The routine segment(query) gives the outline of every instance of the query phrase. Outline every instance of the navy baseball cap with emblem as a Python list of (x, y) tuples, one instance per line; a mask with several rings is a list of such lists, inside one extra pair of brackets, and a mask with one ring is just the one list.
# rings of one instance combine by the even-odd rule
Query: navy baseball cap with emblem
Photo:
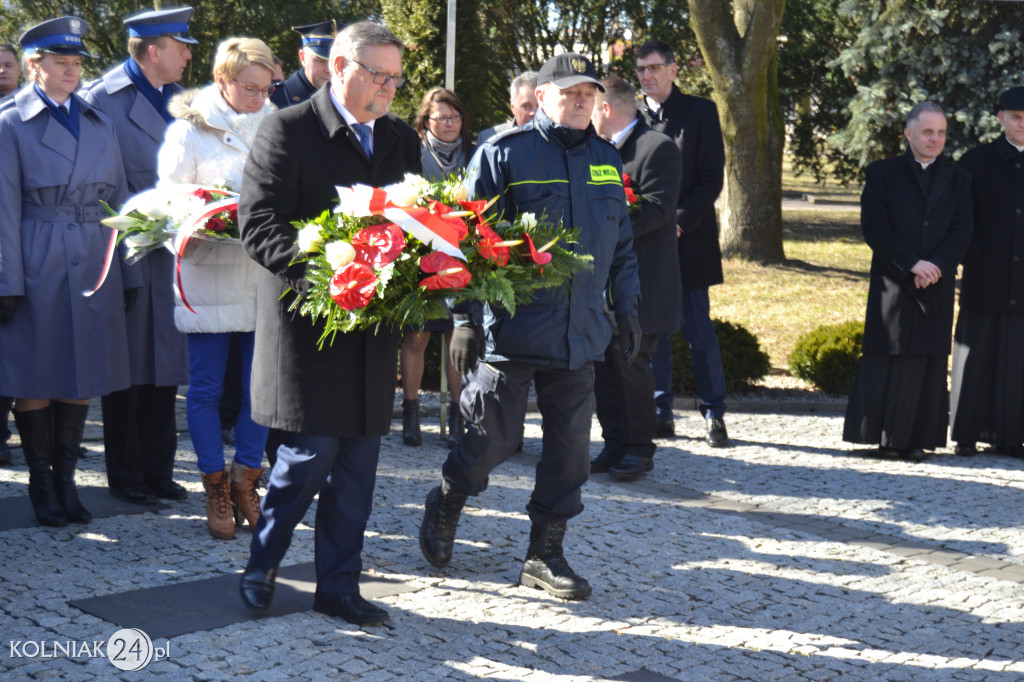
[(335, 19), (313, 24), (291, 27), (302, 36), (302, 46), (310, 49), (315, 56), (325, 60), (329, 58), (330, 50), (338, 30)]
[(188, 24), (195, 9), (186, 6), (174, 8), (145, 11), (125, 18), (123, 22), (128, 29), (129, 36), (140, 38), (168, 36), (180, 42), (192, 45), (199, 44), (190, 34)]
[(83, 45), (82, 38), (89, 30), (88, 24), (82, 19), (72, 16), (65, 16), (41, 23), (25, 31), (20, 37), (19, 42), (26, 54), (41, 52), (62, 55), (76, 55), (86, 57), (92, 56)]
[(566, 89), (582, 83), (594, 83), (602, 93), (605, 89), (597, 78), (595, 69), (592, 62), (582, 55), (575, 53), (564, 53), (548, 59), (541, 68), (538, 77), (538, 86), (548, 83), (552, 83), (560, 89)]

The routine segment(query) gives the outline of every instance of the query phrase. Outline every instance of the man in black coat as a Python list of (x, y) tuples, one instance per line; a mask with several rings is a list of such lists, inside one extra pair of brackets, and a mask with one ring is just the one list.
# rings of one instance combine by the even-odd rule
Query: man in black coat
[(363, 535), (370, 512), (381, 436), (390, 428), (400, 330), (340, 334), (320, 351), (316, 345), (323, 326), (287, 311), (296, 296), (307, 289), (304, 263), (297, 263), (297, 231), (290, 221), (314, 218), (335, 203), (336, 187), (362, 183), (380, 187), (421, 171), (419, 138), (411, 127), (387, 112), (398, 87), (402, 85), (402, 43), (384, 26), (363, 22), (351, 25), (338, 35), (330, 54), (331, 82), (309, 100), (264, 120), (246, 162), (239, 209), (243, 245), (252, 258), (264, 266), (258, 285), (256, 342), (252, 380), (252, 418), (272, 428), (270, 438), (278, 443), (277, 456), (251, 545), (251, 556), (240, 583), (243, 601), (252, 609), (265, 610), (272, 600), (276, 574), (297, 523), (301, 521), (315, 494), (319, 493), (315, 533), (317, 586), (313, 609), (361, 625), (382, 624), (389, 614), (358, 595)]
[[(715, 329), (710, 317), (709, 287), (723, 282), (718, 222), (714, 204), (722, 189), (724, 176), (724, 146), (716, 107), (710, 100), (682, 94), (674, 83), (678, 70), (671, 47), (660, 41), (648, 41), (637, 49), (636, 73), (645, 97), (641, 110), (649, 126), (674, 140), (681, 156), (683, 170), (676, 214), (678, 250), (683, 291), (683, 331), (689, 345), (702, 413), (707, 423), (706, 441), (712, 447), (724, 447), (729, 441), (724, 421), (726, 386), (721, 354)], [(658, 394), (658, 435), (673, 436), (671, 375), (672, 355), (669, 334), (662, 334), (653, 361)]]
[(997, 452), (1024, 458), (1024, 274), (1024, 128), (1024, 87), (1013, 87), (1001, 94), (996, 115), (1005, 133), (992, 142), (970, 149), (960, 160), (960, 165), (972, 174), (974, 214), (974, 231), (964, 263), (959, 315), (954, 339), (951, 405), (952, 438), (957, 444), (955, 453), (966, 456), (977, 454), (976, 442), (989, 442)]
[(657, 422), (651, 361), (660, 334), (667, 334), (679, 328), (682, 292), (676, 244), (676, 212), (682, 169), (680, 154), (670, 138), (653, 130), (637, 116), (635, 91), (624, 79), (612, 75), (602, 80), (606, 92), (598, 93), (592, 119), (598, 134), (614, 144), (622, 159), (624, 174), (634, 195), (630, 210), (641, 290), (639, 319), (642, 335), (637, 359), (631, 365), (625, 362), (623, 337), (616, 331), (604, 360), (595, 364), (596, 411), (603, 430), (604, 449), (591, 463), (591, 473), (608, 472), (618, 480), (631, 480), (642, 476), (653, 468)]
[(864, 238), (873, 251), (862, 355), (847, 408), (843, 438), (851, 442), (880, 444), (880, 454), (919, 462), (926, 456), (923, 450), (945, 446), (948, 420), (947, 364), (952, 330), (956, 271), (963, 258), (972, 232), (970, 175), (942, 155), (947, 123), (940, 106), (924, 101), (911, 109), (904, 134), (910, 146), (906, 154), (869, 164), (861, 200), (861, 221)]

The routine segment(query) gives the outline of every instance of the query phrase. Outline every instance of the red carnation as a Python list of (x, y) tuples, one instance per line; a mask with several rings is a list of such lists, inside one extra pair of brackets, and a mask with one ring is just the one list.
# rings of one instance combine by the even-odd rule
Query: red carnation
[(339, 307), (345, 310), (351, 310), (365, 307), (372, 300), (378, 280), (370, 266), (357, 262), (352, 262), (344, 267), (332, 277), (329, 287), (329, 294)]
[(394, 261), (405, 247), (405, 233), (396, 225), (390, 224), (375, 225), (364, 228), (352, 237), (351, 243), (356, 252), (356, 261), (363, 263), (373, 268), (378, 269)]
[(462, 289), (472, 280), (472, 275), (466, 268), (464, 263), (449, 255), (441, 252), (436, 251), (420, 259), (420, 269), (427, 273), (437, 273), (420, 281), (420, 285), (428, 290), (447, 289)]
[(638, 196), (632, 188), (631, 179), (628, 174), (624, 173), (623, 176), (623, 181), (626, 198), (628, 204), (632, 204), (638, 202)]
[(231, 222), (238, 223), (238, 210), (237, 205), (230, 209), (229, 214), (229, 218)]

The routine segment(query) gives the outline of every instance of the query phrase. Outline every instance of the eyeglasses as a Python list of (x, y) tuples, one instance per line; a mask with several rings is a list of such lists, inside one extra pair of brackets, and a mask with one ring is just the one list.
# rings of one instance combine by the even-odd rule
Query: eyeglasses
[(454, 124), (462, 122), (462, 115), (457, 113), (449, 116), (443, 116), (429, 117), (429, 120), (435, 123)]
[(272, 85), (264, 89), (261, 89), (251, 84), (243, 83), (233, 78), (232, 81), (242, 87), (245, 94), (250, 97), (254, 97), (258, 94), (265, 98), (269, 98), (276, 90), (276, 86)]
[(671, 63), (657, 63), (641, 66), (637, 66), (635, 70), (637, 77), (642, 77), (646, 71), (649, 71), (652, 76), (656, 76), (660, 73), (662, 68), (671, 65)]
[(389, 80), (393, 82), (396, 89), (401, 87), (407, 82), (407, 77), (403, 75), (396, 76), (379, 72), (364, 65), (353, 59), (352, 61), (359, 66), (372, 74), (372, 83), (380, 85), (385, 85)]

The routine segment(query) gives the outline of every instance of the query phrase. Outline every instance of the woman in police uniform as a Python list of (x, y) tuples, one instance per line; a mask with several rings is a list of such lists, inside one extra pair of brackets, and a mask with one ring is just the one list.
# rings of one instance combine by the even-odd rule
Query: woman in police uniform
[(90, 522), (91, 514), (79, 501), (73, 477), (90, 398), (129, 386), (125, 313), (127, 276), (116, 258), (102, 287), (90, 295), (100, 281), (112, 233), (98, 221), (106, 215), (100, 200), (119, 207), (127, 191), (118, 144), (110, 120), (75, 95), (81, 73), (87, 23), (75, 17), (61, 17), (32, 27), (19, 38), (28, 58), (28, 84), (0, 112), (0, 272), (0, 394), (16, 396), (15, 419), (30, 472), (29, 495), (39, 523), (50, 526)]

